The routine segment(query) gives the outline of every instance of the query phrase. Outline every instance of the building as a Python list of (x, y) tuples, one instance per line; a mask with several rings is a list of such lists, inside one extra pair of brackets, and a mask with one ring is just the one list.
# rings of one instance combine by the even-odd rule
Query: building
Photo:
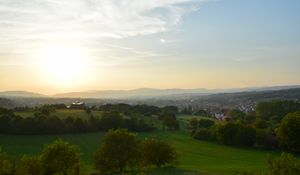
[(80, 102), (78, 101), (73, 103), (69, 106), (67, 107), (70, 109), (85, 109), (85, 107), (86, 107), (84, 102)]

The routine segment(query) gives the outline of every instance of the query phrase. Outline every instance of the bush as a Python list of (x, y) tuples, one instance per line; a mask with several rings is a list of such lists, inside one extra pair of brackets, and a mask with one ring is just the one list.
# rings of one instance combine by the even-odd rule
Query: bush
[(275, 148), (277, 147), (277, 143), (274, 135), (269, 131), (265, 129), (256, 129), (255, 142), (255, 147), (260, 148), (268, 149)]
[(282, 121), (278, 130), (278, 134), (277, 134), (280, 141), (281, 145), (287, 148), (292, 151), (299, 152), (300, 152), (300, 112), (296, 112), (294, 113), (289, 113)]
[(103, 139), (102, 143), (100, 147), (94, 156), (94, 162), (96, 169), (102, 172), (119, 172), (121, 173), (128, 169), (131, 169), (138, 165), (138, 140), (135, 134), (129, 132), (125, 129), (118, 129), (116, 130), (109, 130), (105, 135)]
[(193, 138), (201, 140), (212, 141), (214, 140), (214, 137), (211, 130), (206, 128), (200, 128), (200, 130), (199, 128), (193, 136)]
[(167, 143), (163, 141), (151, 138), (152, 139), (147, 139), (142, 142), (140, 148), (141, 146), (141, 157), (144, 164), (145, 165), (154, 165), (158, 167), (159, 168), (167, 164), (171, 164), (171, 163), (175, 162), (177, 155), (175, 150), (172, 146)]
[(297, 159), (291, 154), (286, 153), (282, 153), (280, 157), (278, 158), (276, 158), (268, 157), (268, 167), (269, 165), (268, 171), (268, 175), (299, 175), (300, 173), (300, 161)]
[(9, 157), (6, 153), (2, 152), (1, 147), (0, 149), (0, 175), (10, 175), (14, 173), (15, 171), (15, 161)]
[(216, 135), (216, 137), (219, 143), (227, 145), (240, 146), (252, 146), (254, 145), (255, 135), (255, 129), (251, 128), (239, 123), (227, 123), (223, 125), (219, 125), (217, 128)]
[(20, 168), (18, 168), (17, 174), (24, 175), (43, 175), (44, 173), (44, 169), (43, 165), (41, 161), (41, 156), (25, 156), (21, 159), (21, 163)]
[(200, 119), (199, 122), (199, 127), (202, 128), (208, 128), (214, 125), (216, 123), (212, 120), (206, 119)]
[[(45, 175), (46, 174), (61, 174), (65, 175), (74, 174), (80, 174), (80, 151), (78, 147), (70, 144), (61, 140), (57, 140), (59, 141), (56, 141), (52, 144), (48, 145), (43, 151), (41, 155), (41, 160)], [(33, 160), (31, 160), (31, 163), (34, 163)]]
[(300, 110), (300, 103), (296, 101), (280, 100), (276, 100), (268, 102), (263, 102), (259, 103), (256, 107), (256, 116), (262, 119), (268, 120), (272, 118), (276, 121), (278, 122), (286, 115), (291, 112), (295, 112)]

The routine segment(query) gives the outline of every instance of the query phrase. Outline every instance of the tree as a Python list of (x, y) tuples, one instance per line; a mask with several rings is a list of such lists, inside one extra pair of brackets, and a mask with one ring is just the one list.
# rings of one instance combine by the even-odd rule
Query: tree
[(44, 174), (44, 170), (43, 165), (41, 161), (41, 156), (39, 155), (37, 156), (25, 156), (21, 159), (21, 163), (20, 167), (17, 172), (17, 174), (28, 175), (42, 175)]
[(15, 170), (15, 161), (9, 157), (6, 153), (2, 152), (1, 147), (0, 149), (0, 175), (10, 175), (14, 174)]
[(198, 121), (197, 118), (192, 118), (189, 123), (191, 129), (195, 129), (193, 130), (197, 129), (198, 125)]
[(175, 162), (177, 155), (175, 150), (172, 146), (165, 142), (157, 139), (151, 138), (152, 139), (147, 139), (142, 142), (141, 145), (141, 151), (142, 159), (145, 165), (154, 165), (158, 167), (159, 168), (162, 166)]
[(115, 130), (109, 130), (105, 135), (103, 139), (102, 143), (100, 147), (97, 151), (94, 156), (94, 161), (96, 169), (102, 172), (119, 172), (121, 173), (128, 169), (132, 168), (138, 164), (138, 148), (139, 142), (136, 136), (136, 134), (130, 133), (125, 129), (119, 129)]
[(290, 113), (286, 116), (283, 119), (279, 127), (278, 132), (277, 134), (281, 144), (286, 147), (293, 151), (298, 152), (300, 152), (300, 112), (293, 112), (295, 113)]
[(275, 136), (271, 131), (264, 129), (256, 129), (255, 142), (255, 147), (259, 148), (263, 148), (267, 149), (271, 148), (275, 148), (277, 147), (277, 143), (275, 137)]
[(269, 165), (268, 175), (296, 175), (300, 174), (300, 161), (291, 154), (286, 153), (282, 153), (280, 157), (278, 158), (276, 158), (268, 157), (268, 167)]
[(236, 120), (238, 119), (243, 120), (246, 116), (246, 114), (242, 111), (238, 109), (233, 109), (229, 111), (228, 116), (229, 116)]
[(254, 126), (259, 129), (264, 129), (268, 127), (268, 123), (264, 120), (260, 118), (257, 118), (254, 123)]
[(45, 175), (60, 174), (64, 175), (75, 174), (80, 174), (80, 151), (78, 147), (70, 144), (70, 143), (61, 140), (57, 140), (52, 144), (48, 145), (43, 151), (41, 157), (41, 161), (44, 168), (45, 174)]
[(199, 127), (202, 128), (208, 128), (214, 125), (216, 123), (212, 120), (206, 119), (200, 119), (199, 122)]
[(278, 122), (286, 115), (291, 112), (295, 112), (300, 110), (300, 103), (296, 101), (280, 100), (273, 100), (275, 101), (266, 102), (262, 102), (256, 105), (256, 114), (259, 118), (267, 120), (272, 119)]
[(239, 123), (227, 123), (224, 125), (219, 125), (217, 128), (216, 137), (217, 135), (217, 140), (221, 143), (226, 145), (245, 146), (253, 146), (255, 139), (255, 129), (251, 128)]
[(168, 116), (162, 119), (164, 120), (162, 122), (163, 126), (164, 126), (171, 130), (178, 130), (179, 128), (179, 123), (176, 119), (176, 116), (175, 118), (170, 116)]
[(205, 128), (201, 128), (199, 129), (193, 134), (193, 138), (201, 140), (205, 140), (210, 141), (214, 140), (214, 137), (212, 132), (211, 129)]
[(124, 120), (122, 116), (121, 116), (119, 112), (104, 112), (102, 115), (101, 122), (100, 120), (102, 129), (106, 130), (111, 129), (117, 129), (122, 127), (123, 125)]

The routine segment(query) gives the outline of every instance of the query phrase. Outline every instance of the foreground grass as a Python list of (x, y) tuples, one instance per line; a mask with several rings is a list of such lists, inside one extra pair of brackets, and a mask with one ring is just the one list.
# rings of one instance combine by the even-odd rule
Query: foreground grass
[[(146, 137), (155, 137), (160, 138), (172, 144), (176, 149), (179, 155), (178, 163), (175, 169), (171, 168), (163, 170), (153, 170), (152, 174), (176, 174), (172, 171), (175, 171), (180, 174), (195, 174), (194, 171), (200, 172), (202, 174), (224, 174), (231, 171), (244, 169), (245, 170), (263, 170), (267, 167), (265, 159), (268, 153), (278, 155), (278, 152), (269, 152), (250, 149), (235, 148), (207, 142), (195, 140), (190, 137), (187, 132), (181, 131), (157, 131), (149, 133), (139, 133), (139, 137), (143, 138)], [(104, 133), (100, 132), (98, 133), (62, 135), (42, 136), (22, 136), (0, 135), (0, 145), (5, 152), (15, 156), (21, 156), (24, 154), (30, 155), (39, 153), (43, 148), (44, 145), (52, 142), (56, 139), (61, 138), (79, 146), (83, 154), (82, 158), (88, 169), (92, 169), (92, 155), (99, 146)]]

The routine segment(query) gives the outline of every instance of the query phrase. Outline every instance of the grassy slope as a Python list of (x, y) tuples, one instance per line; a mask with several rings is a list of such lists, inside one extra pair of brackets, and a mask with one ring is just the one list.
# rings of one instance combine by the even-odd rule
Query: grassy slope
[[(68, 117), (72, 117), (86, 119), (90, 116), (85, 112), (87, 111), (83, 110), (77, 109), (79, 110), (73, 109), (71, 110), (67, 109), (63, 109), (61, 110), (57, 110), (53, 113), (50, 114), (58, 117), (63, 119)], [(15, 112), (15, 114), (25, 118), (28, 117), (33, 117), (34, 113), (33, 111), (27, 111), (23, 112)], [(92, 114), (96, 117), (100, 117), (102, 113), (101, 111), (92, 111)]]
[[(226, 171), (243, 169), (248, 170), (257, 170), (264, 169), (266, 166), (265, 159), (267, 152), (245, 149), (228, 147), (212, 143), (195, 140), (190, 137), (187, 132), (179, 131), (156, 131), (152, 133), (140, 133), (139, 137), (157, 137), (165, 140), (172, 144), (177, 150), (179, 155), (178, 168), (186, 170), (205, 172), (205, 174), (216, 173), (222, 173)], [(90, 134), (77, 134), (71, 135), (49, 136), (16, 136), (0, 135), (0, 144), (3, 150), (10, 154), (17, 156), (20, 156), (24, 154), (35, 154), (41, 151), (44, 145), (50, 143), (57, 138), (61, 138), (79, 146), (83, 154), (83, 160), (87, 165), (91, 166), (92, 162), (92, 155), (99, 145), (103, 133), (92, 133)], [(276, 152), (271, 154), (277, 154)]]

